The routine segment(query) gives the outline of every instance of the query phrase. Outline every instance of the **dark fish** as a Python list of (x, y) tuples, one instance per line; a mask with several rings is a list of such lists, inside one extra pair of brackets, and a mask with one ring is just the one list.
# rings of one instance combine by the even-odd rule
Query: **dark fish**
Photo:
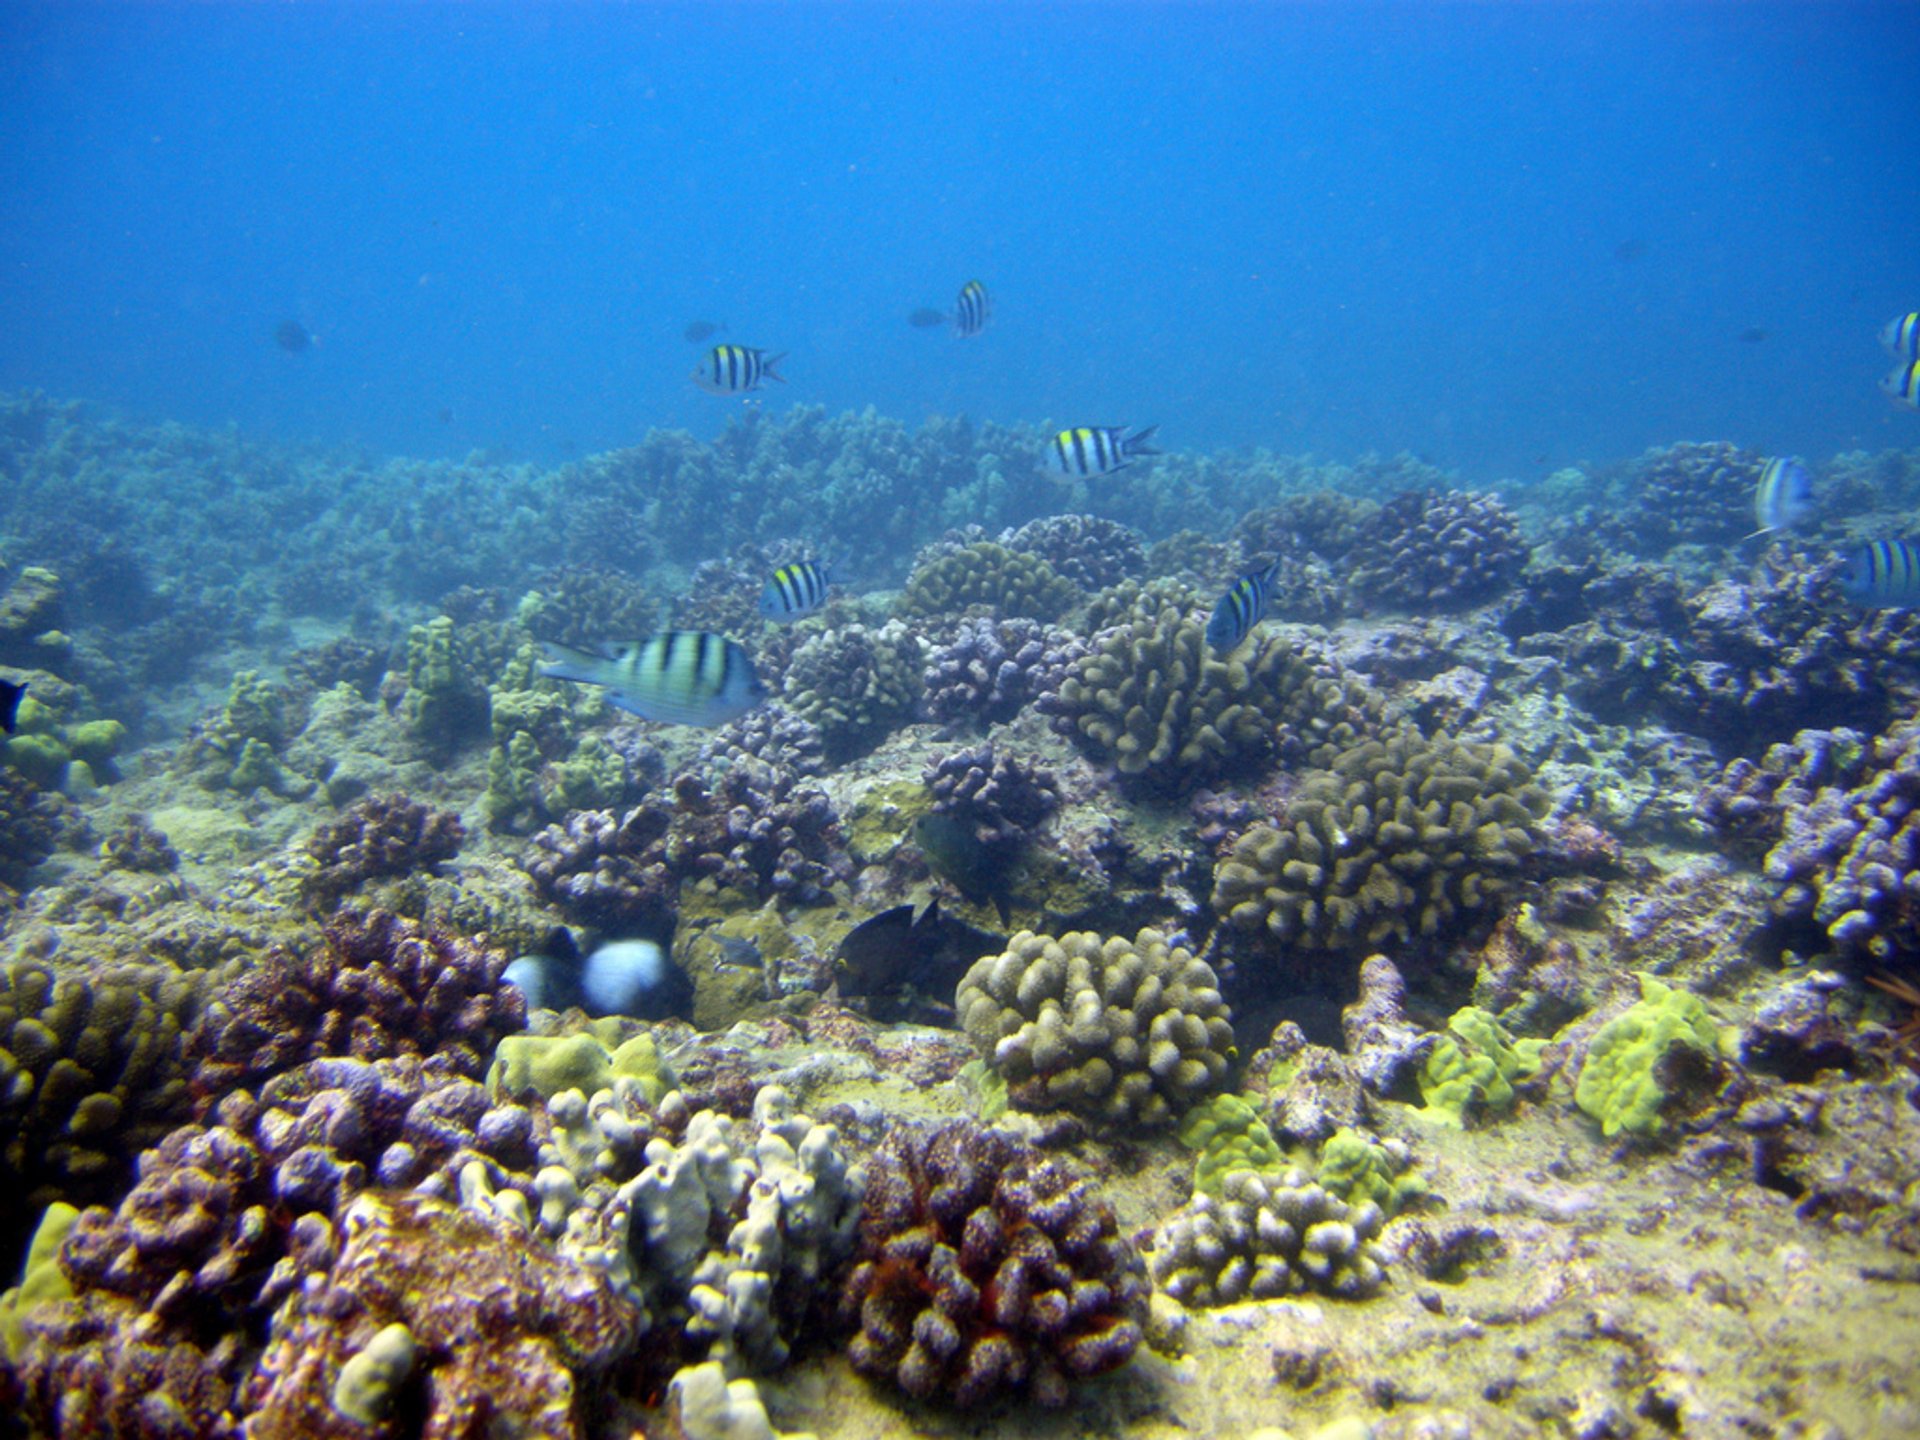
[(1760, 327), (1750, 327), (1740, 332), (1738, 338), (1742, 343), (1755, 344), (1761, 343), (1769, 338), (1770, 331)]
[(785, 382), (776, 367), (785, 357), (785, 352), (772, 353), (762, 349), (731, 344), (714, 346), (693, 376), (695, 383), (707, 392), (719, 395), (737, 395), (756, 390), (767, 380)]
[(835, 954), (835, 980), (843, 996), (863, 998), (873, 1018), (890, 1021), (925, 1015), (933, 1019), (950, 1018), (953, 994), (959, 979), (978, 958), (1005, 949), (1005, 937), (979, 929), (941, 912), (937, 898), (921, 907), (910, 904), (897, 906), (861, 922), (844, 936)]
[(727, 328), (725, 322), (715, 323), (702, 320), (698, 320), (689, 324), (682, 333), (686, 342), (696, 344), (706, 341), (715, 335), (724, 332)]
[(1841, 579), (1841, 592), (1856, 605), (1872, 608), (1913, 606), (1920, 603), (1920, 546), (1905, 540), (1891, 541), (1882, 539), (1869, 544), (1856, 554), (1849, 570)]
[(1271, 588), (1279, 573), (1282, 560), (1278, 556), (1268, 566), (1244, 574), (1222, 595), (1211, 615), (1205, 634), (1210, 649), (1223, 656), (1232, 653), (1258, 623), (1264, 618), (1268, 608)]
[(949, 318), (946, 313), (937, 309), (923, 308), (913, 311), (908, 317), (908, 323), (915, 328), (934, 328), (945, 324)]
[(932, 812), (922, 815), (913, 828), (913, 837), (935, 874), (951, 883), (967, 901), (977, 904), (993, 902), (1003, 924), (1008, 922), (1011, 894), (1007, 872), (1008, 852), (981, 842), (973, 827), (949, 814)]
[(315, 343), (314, 337), (302, 323), (294, 319), (287, 319), (280, 324), (274, 332), (276, 343), (284, 350), (290, 353), (303, 353)]
[(0, 730), (12, 735), (16, 729), (18, 708), (30, 682), (17, 683), (0, 678)]
[(447, 425), (451, 423), (454, 417), (451, 407), (442, 407), (436, 413), (437, 420), (443, 425)]
[(1645, 242), (1636, 238), (1625, 240), (1616, 245), (1613, 252), (1614, 258), (1621, 263), (1631, 263), (1641, 258), (1646, 250)]

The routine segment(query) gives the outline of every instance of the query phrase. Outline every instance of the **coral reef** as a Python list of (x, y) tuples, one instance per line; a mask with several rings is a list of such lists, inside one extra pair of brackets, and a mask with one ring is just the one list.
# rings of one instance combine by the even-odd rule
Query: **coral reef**
[(969, 827), (980, 844), (998, 852), (1019, 848), (1060, 805), (1059, 784), (1051, 771), (997, 751), (990, 741), (943, 758), (925, 772), (923, 780), (934, 796), (933, 813), (951, 815)]
[(1386, 942), (1445, 936), (1499, 907), (1516, 883), (1524, 861), (1542, 842), (1547, 801), (1526, 767), (1504, 745), (1484, 746), (1443, 736), (1430, 739), (1405, 726), (1381, 739), (1367, 740), (1336, 753), (1327, 769), (1306, 772), (1274, 823), (1255, 825), (1240, 838), (1216, 868), (1213, 903), (1231, 927), (1264, 936), (1281, 949), (1363, 953)]
[(1130, 527), (1091, 514), (1062, 514), (1040, 518), (1000, 535), (1000, 543), (1011, 551), (1036, 555), (1056, 572), (1087, 593), (1097, 592), (1125, 579), (1145, 578), (1148, 561), (1142, 535)]
[(843, 1310), (860, 1328), (848, 1352), (855, 1370), (923, 1400), (939, 1398), (969, 1408), (1006, 1393), (1025, 1394), (1044, 1405), (1064, 1404), (1072, 1381), (1104, 1374), (1127, 1362), (1140, 1342), (1146, 1311), (1146, 1286), (1140, 1261), (1089, 1182), (1001, 1132), (957, 1122), (928, 1131), (900, 1127), (890, 1132), (873, 1160), (860, 1226), (857, 1262), (843, 1290)]
[(797, 715), (778, 702), (768, 702), (718, 730), (700, 748), (696, 762), (710, 775), (730, 767), (749, 757), (797, 777), (818, 777), (828, 770), (820, 728)]
[(1509, 586), (1527, 561), (1528, 547), (1515, 516), (1496, 497), (1469, 492), (1407, 492), (1391, 499), (1361, 527), (1351, 551), (1355, 562), (1348, 578), (1354, 588), (1379, 604), (1427, 610), (1470, 605), (1493, 597)]
[(1070, 1109), (1112, 1127), (1150, 1127), (1169, 1123), (1183, 1108), (1221, 1083), (1232, 1046), (1231, 1022), (1212, 969), (1157, 931), (1145, 928), (1132, 940), (1074, 931), (1055, 939), (1023, 931), (1012, 937), (1005, 952), (979, 960), (960, 982), (955, 1004), (964, 1029), (990, 1064), (1005, 1077), (1013, 1104), (1027, 1110)]
[(1372, 1294), (1385, 1279), (1384, 1258), (1375, 1243), (1384, 1220), (1380, 1208), (1369, 1200), (1349, 1206), (1297, 1170), (1273, 1180), (1253, 1171), (1235, 1171), (1224, 1178), (1219, 1196), (1199, 1194), (1154, 1231), (1145, 1252), (1154, 1284), (1185, 1306), (1199, 1308), (1315, 1291), (1340, 1299), (1360, 1299)]
[(1731, 544), (1753, 529), (1754, 497), (1764, 457), (1723, 442), (1677, 444), (1647, 451), (1627, 467), (1627, 484), (1631, 502), (1622, 524), (1623, 538), (1641, 555), (1657, 556), (1679, 543)]
[(1641, 1000), (1608, 1021), (1590, 1038), (1576, 1081), (1574, 1099), (1580, 1110), (1598, 1123), (1607, 1139), (1623, 1133), (1643, 1140), (1658, 1137), (1665, 1128), (1667, 1113), (1677, 1098), (1718, 1074), (1720, 1031), (1698, 996), (1641, 974)]

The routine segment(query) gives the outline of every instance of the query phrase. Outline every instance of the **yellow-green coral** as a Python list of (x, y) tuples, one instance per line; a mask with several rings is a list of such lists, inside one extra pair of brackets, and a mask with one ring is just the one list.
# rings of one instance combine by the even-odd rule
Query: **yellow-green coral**
[(1449, 1032), (1429, 1052), (1419, 1079), (1427, 1117), (1460, 1127), (1483, 1112), (1507, 1110), (1516, 1100), (1512, 1082), (1526, 1080), (1538, 1071), (1544, 1040), (1511, 1038), (1493, 1015), (1476, 1007), (1465, 1007), (1449, 1019)]
[(1608, 1022), (1591, 1038), (1575, 1089), (1575, 1104), (1599, 1124), (1608, 1139), (1622, 1133), (1645, 1139), (1657, 1137), (1664, 1127), (1663, 1113), (1671, 1099), (1671, 1072), (1675, 1062), (1689, 1055), (1706, 1067), (1715, 1063), (1721, 1034), (1699, 997), (1641, 973), (1641, 1000)]
[(1395, 1140), (1382, 1142), (1352, 1127), (1342, 1127), (1324, 1141), (1319, 1154), (1317, 1183), (1352, 1206), (1371, 1201), (1390, 1217), (1427, 1193), (1425, 1182), (1410, 1173), (1411, 1158), (1404, 1143)]
[(1463, 921), (1497, 909), (1542, 833), (1540, 823), (1550, 804), (1527, 768), (1505, 745), (1488, 746), (1441, 736), (1429, 740), (1409, 725), (1381, 739), (1365, 740), (1334, 755), (1329, 768), (1307, 773), (1277, 824), (1254, 825), (1216, 868), (1213, 904), (1234, 928), (1266, 935), (1282, 947), (1365, 954), (1388, 943), (1445, 935)]
[[(71, 721), (59, 710), (30, 693), (22, 698), (15, 715), (15, 733), (0, 742), (0, 761), (44, 786), (86, 788), (85, 781), (113, 779), (112, 761), (126, 739), (126, 727), (113, 719)], [(75, 762), (86, 771), (84, 778), (74, 773)], [(79, 693), (69, 688), (68, 697), (77, 698)]]
[(1017, 616), (1056, 620), (1077, 597), (1077, 588), (1037, 555), (1014, 551), (992, 541), (980, 541), (949, 552), (918, 566), (910, 575), (895, 608), (907, 616), (955, 615), (982, 606), (998, 618)]
[(1102, 632), (1095, 649), (1074, 663), (1057, 694), (1043, 704), (1061, 728), (1098, 759), (1111, 761), (1122, 774), (1149, 788), (1180, 791), (1223, 773), (1262, 768), (1279, 754), (1283, 743), (1307, 752), (1330, 742), (1351, 743), (1369, 703), (1360, 688), (1318, 671), (1276, 635), (1264, 632), (1225, 659), (1205, 644), (1203, 622), (1175, 605)]
[(920, 639), (898, 619), (876, 629), (856, 623), (812, 635), (794, 653), (785, 675), (783, 697), (787, 707), (819, 728), (828, 753), (844, 759), (883, 739), (890, 728), (909, 719), (923, 690), (923, 648)]
[(18, 1360), (25, 1340), (22, 1315), (40, 1304), (72, 1297), (73, 1288), (57, 1262), (58, 1250), (81, 1213), (74, 1205), (57, 1201), (48, 1206), (33, 1234), (17, 1286), (0, 1293), (0, 1358)]
[(1182, 1145), (1197, 1152), (1193, 1185), (1196, 1192), (1213, 1195), (1222, 1194), (1226, 1176), (1238, 1170), (1278, 1175), (1286, 1170), (1285, 1155), (1252, 1105), (1238, 1094), (1216, 1094), (1193, 1106), (1182, 1116), (1177, 1133)]
[(959, 984), (955, 1007), (973, 1043), (1006, 1078), (1013, 1104), (1027, 1110), (1070, 1109), (1111, 1125), (1164, 1125), (1223, 1079), (1233, 1038), (1228, 1013), (1211, 968), (1156, 930), (1142, 929), (1133, 940), (1074, 931), (1054, 939), (1025, 930), (1012, 937), (1005, 952), (978, 960)]
[(623, 1041), (618, 1036), (624, 1022), (618, 1017), (605, 1017), (569, 1034), (549, 1036), (517, 1035), (504, 1037), (497, 1046), (485, 1083), (495, 1095), (521, 1097), (532, 1094), (548, 1098), (568, 1090), (577, 1090), (588, 1097), (623, 1078), (633, 1081), (655, 1103), (673, 1086), (673, 1077), (650, 1032), (643, 1031)]

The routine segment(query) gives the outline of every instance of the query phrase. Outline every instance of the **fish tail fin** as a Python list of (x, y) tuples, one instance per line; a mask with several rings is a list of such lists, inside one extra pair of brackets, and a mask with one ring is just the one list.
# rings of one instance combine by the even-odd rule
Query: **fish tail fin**
[(787, 356), (791, 352), (779, 352), (764, 359), (762, 363), (762, 373), (765, 378), (782, 383), (787, 383), (785, 377), (778, 372), (777, 367)]
[(1126, 436), (1123, 443), (1124, 452), (1131, 456), (1150, 456), (1163, 454), (1161, 450), (1149, 443), (1159, 427), (1157, 423), (1132, 432)]

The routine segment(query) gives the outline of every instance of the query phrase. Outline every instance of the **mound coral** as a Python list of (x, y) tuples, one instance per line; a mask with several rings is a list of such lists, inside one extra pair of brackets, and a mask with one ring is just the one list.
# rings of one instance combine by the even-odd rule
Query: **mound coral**
[(977, 841), (991, 849), (1008, 850), (1025, 843), (1060, 803), (1058, 784), (1052, 772), (1011, 755), (998, 753), (991, 741), (945, 757), (927, 770), (923, 779), (934, 796), (933, 813), (949, 814), (970, 827)]
[(1203, 624), (1174, 605), (1099, 633), (1089, 654), (1074, 663), (1056, 693), (1039, 702), (1056, 726), (1096, 759), (1113, 761), (1121, 775), (1148, 790), (1179, 792), (1229, 773), (1262, 769), (1283, 753), (1303, 754), (1328, 743), (1350, 743), (1370, 721), (1372, 704), (1364, 689), (1305, 659), (1275, 635), (1261, 633), (1230, 657), (1220, 658), (1205, 644)]
[(1629, 500), (1622, 537), (1634, 553), (1655, 558), (1678, 543), (1731, 544), (1752, 531), (1754, 495), (1765, 457), (1724, 442), (1683, 443), (1647, 451), (1627, 468)]
[(1501, 906), (1527, 856), (1541, 843), (1548, 800), (1525, 765), (1503, 745), (1488, 746), (1441, 736), (1430, 740), (1409, 726), (1380, 739), (1363, 741), (1336, 754), (1328, 768), (1306, 773), (1275, 823), (1255, 825), (1242, 836), (1216, 868), (1212, 902), (1229, 925), (1246, 932), (1263, 933), (1279, 948), (1364, 954), (1388, 941), (1441, 936)]
[(931, 648), (925, 671), (921, 714), (956, 731), (963, 727), (977, 729), (1013, 718), (1028, 702), (1057, 689), (1069, 665), (1086, 653), (1085, 643), (1069, 632), (1025, 617), (998, 621), (986, 617), (963, 618), (950, 641)]
[(1141, 1341), (1147, 1295), (1141, 1263), (1089, 1181), (1006, 1135), (962, 1120), (931, 1131), (897, 1127), (883, 1142), (870, 1168), (856, 1264), (843, 1290), (843, 1311), (860, 1328), (848, 1352), (854, 1368), (922, 1400), (940, 1398), (968, 1408), (1004, 1393), (1025, 1393), (1045, 1405), (1065, 1403), (1071, 1381), (1101, 1375), (1127, 1362)]
[(1611, 1138), (1623, 1132), (1642, 1139), (1657, 1137), (1664, 1129), (1667, 1110), (1686, 1085), (1689, 1070), (1699, 1077), (1711, 1076), (1718, 1068), (1719, 1030), (1698, 996), (1641, 974), (1642, 999), (1604, 1025), (1590, 1038), (1576, 1083), (1574, 1101)]
[(1025, 1110), (1070, 1109), (1115, 1127), (1164, 1125), (1224, 1077), (1232, 1044), (1231, 1022), (1212, 969), (1157, 931), (1143, 928), (1133, 940), (1075, 931), (1054, 939), (1023, 930), (1010, 939), (1006, 952), (978, 960), (959, 984), (955, 1003), (963, 1027), (990, 1064), (1005, 1077), (1012, 1103)]
[(68, 806), (57, 793), (48, 791), (17, 771), (0, 768), (0, 894), (27, 886), (32, 871), (55, 852), (68, 821)]
[(909, 720), (922, 693), (923, 643), (898, 619), (877, 629), (856, 623), (811, 636), (794, 652), (785, 676), (783, 698), (789, 709), (817, 727), (831, 759), (848, 759), (881, 741), (894, 727)]
[(1377, 603), (1423, 610), (1475, 604), (1505, 590), (1526, 563), (1529, 550), (1515, 515), (1494, 496), (1459, 491), (1404, 493), (1394, 497), (1363, 525), (1352, 549), (1351, 585)]
[(996, 618), (1022, 616), (1045, 620), (1057, 619), (1078, 597), (1077, 587), (1036, 554), (1014, 550), (984, 539), (922, 561), (910, 575), (896, 605), (900, 614), (911, 616), (959, 615), (973, 607), (983, 607)]
[(1369, 1200), (1350, 1207), (1297, 1170), (1275, 1179), (1250, 1171), (1237, 1171), (1225, 1177), (1219, 1197), (1199, 1194), (1154, 1231), (1145, 1251), (1154, 1284), (1185, 1306), (1199, 1308), (1317, 1291), (1343, 1300), (1369, 1296), (1385, 1279), (1384, 1259), (1374, 1242), (1384, 1221), (1380, 1208)]
[(465, 835), (459, 817), (451, 812), (436, 811), (399, 793), (360, 800), (338, 819), (320, 827), (305, 847), (319, 868), (304, 878), (303, 887), (309, 898), (325, 906), (369, 880), (426, 872), (457, 854)]
[(1032, 554), (1047, 562), (1056, 572), (1090, 594), (1122, 580), (1144, 577), (1147, 567), (1146, 549), (1138, 531), (1108, 519), (1082, 513), (1047, 516), (1002, 533), (999, 541), (1009, 550)]

